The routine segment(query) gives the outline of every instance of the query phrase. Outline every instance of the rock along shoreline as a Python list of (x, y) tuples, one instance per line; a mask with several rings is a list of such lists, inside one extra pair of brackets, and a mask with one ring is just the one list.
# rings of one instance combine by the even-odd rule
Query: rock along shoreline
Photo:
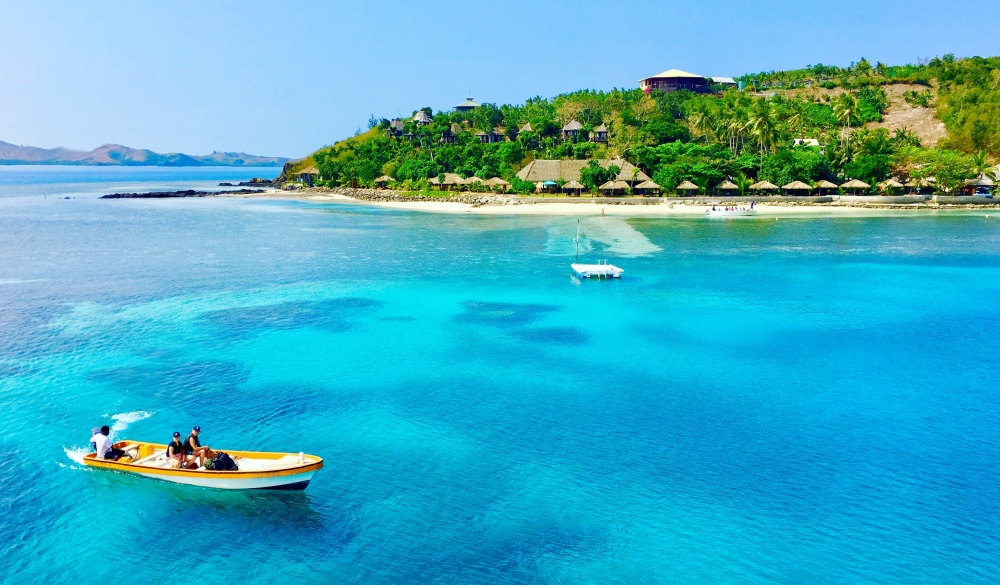
[(263, 193), (265, 190), (257, 189), (240, 189), (238, 190), (216, 191), (204, 191), (190, 190), (155, 192), (133, 193), (114, 193), (101, 196), (100, 199), (150, 199), (173, 198), (208, 197), (227, 195), (250, 194), (256, 194)]

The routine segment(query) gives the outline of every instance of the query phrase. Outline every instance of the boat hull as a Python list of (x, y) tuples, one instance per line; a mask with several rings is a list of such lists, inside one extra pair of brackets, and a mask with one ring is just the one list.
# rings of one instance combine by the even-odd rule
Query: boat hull
[[(317, 456), (303, 455), (303, 463), (298, 463), (298, 454), (231, 451), (225, 451), (232, 456), (241, 458), (247, 467), (252, 459), (256, 467), (248, 470), (222, 471), (199, 469), (177, 469), (140, 463), (100, 460), (90, 453), (82, 460), (86, 465), (97, 468), (116, 471), (145, 478), (180, 484), (214, 489), (235, 490), (304, 490), (317, 472), (323, 467), (323, 460)], [(134, 447), (138, 443), (125, 441), (116, 444), (116, 448)], [(166, 448), (161, 445), (143, 444), (158, 449)], [(294, 463), (283, 463), (290, 458), (296, 459)]]

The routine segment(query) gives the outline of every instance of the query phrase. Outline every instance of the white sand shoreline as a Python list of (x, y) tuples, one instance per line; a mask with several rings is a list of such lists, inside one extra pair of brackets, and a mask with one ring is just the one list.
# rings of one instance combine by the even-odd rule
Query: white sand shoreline
[[(567, 203), (563, 202), (525, 203), (514, 205), (489, 205), (475, 206), (465, 203), (449, 201), (370, 201), (333, 193), (320, 193), (305, 191), (295, 192), (273, 190), (255, 194), (221, 195), (227, 197), (259, 198), (298, 201), (310, 203), (342, 203), (428, 213), (492, 215), (585, 216), (609, 216), (642, 218), (671, 217), (692, 217), (703, 216), (712, 205), (687, 203), (680, 201), (650, 205), (589, 203), (581, 202)], [(867, 207), (852, 205), (822, 204), (810, 205), (776, 205), (758, 202), (753, 208), (758, 212), (756, 217), (862, 217), (894, 215), (934, 214), (944, 212), (969, 212), (1000, 216), (1000, 210), (989, 208), (978, 209), (917, 207), (913, 206), (889, 207)]]

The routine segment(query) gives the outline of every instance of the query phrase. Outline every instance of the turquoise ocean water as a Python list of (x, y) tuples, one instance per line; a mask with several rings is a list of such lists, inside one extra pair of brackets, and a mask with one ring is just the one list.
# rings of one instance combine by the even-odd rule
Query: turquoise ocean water
[[(68, 169), (0, 167), (0, 575), (0, 582), (241, 583), (994, 583), (1000, 580), (1000, 361), (997, 357), (1000, 280), (1000, 216), (966, 213), (716, 222), (688, 219), (582, 218), (581, 259), (609, 259), (627, 270), (621, 282), (580, 282), (569, 274), (578, 219), (424, 214), (355, 206), (241, 199), (96, 200), (102, 192), (198, 187), (277, 172), (273, 169)], [(304, 493), (221, 493), (86, 469), (76, 462), (94, 425), (113, 424), (117, 436), (161, 441), (198, 423), (208, 444), (224, 448), (301, 451), (322, 455), (327, 464)]]

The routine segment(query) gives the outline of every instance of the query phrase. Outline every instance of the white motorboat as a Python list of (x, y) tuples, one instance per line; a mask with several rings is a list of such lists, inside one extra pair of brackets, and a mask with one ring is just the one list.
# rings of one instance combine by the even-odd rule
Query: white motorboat
[(755, 216), (757, 212), (755, 210), (747, 208), (735, 209), (724, 209), (710, 209), (706, 211), (706, 215), (711, 218), (749, 217), (751, 216)]
[(596, 278), (600, 279), (613, 278), (621, 278), (624, 269), (606, 263), (592, 264), (577, 264), (575, 263), (570, 265), (572, 269), (580, 278)]

